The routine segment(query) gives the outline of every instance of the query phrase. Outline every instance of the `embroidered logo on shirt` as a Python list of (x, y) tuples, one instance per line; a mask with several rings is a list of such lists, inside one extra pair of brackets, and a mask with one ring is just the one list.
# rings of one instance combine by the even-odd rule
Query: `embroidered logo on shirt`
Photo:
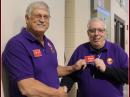
[(113, 59), (111, 58), (107, 58), (107, 62), (110, 66), (113, 62)]
[(38, 57), (42, 56), (42, 53), (40, 49), (36, 49), (34, 50), (33, 51), (34, 57)]
[(48, 46), (50, 47), (52, 53), (56, 52), (55, 51), (54, 47), (48, 42)]
[(89, 55), (91, 56), (85, 56), (85, 61), (88, 63), (94, 62), (95, 58), (95, 56), (93, 55)]

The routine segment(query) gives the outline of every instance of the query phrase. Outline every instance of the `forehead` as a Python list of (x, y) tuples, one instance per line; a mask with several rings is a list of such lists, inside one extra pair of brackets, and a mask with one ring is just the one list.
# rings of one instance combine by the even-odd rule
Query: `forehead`
[(99, 20), (95, 20), (97, 21), (91, 21), (89, 24), (89, 28), (104, 28), (105, 26), (103, 22)]
[(49, 14), (49, 12), (47, 8), (45, 7), (34, 7), (33, 9), (32, 7), (32, 12), (30, 13), (35, 14), (39, 14), (37, 13), (45, 14)]

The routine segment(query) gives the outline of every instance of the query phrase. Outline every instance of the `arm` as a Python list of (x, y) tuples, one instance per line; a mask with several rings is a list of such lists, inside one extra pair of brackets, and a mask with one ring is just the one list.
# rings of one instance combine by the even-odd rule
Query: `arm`
[(75, 68), (72, 66), (61, 66), (59, 65), (57, 69), (58, 73), (58, 75), (59, 77), (67, 75), (75, 71)]
[(59, 87), (58, 89), (53, 88), (46, 85), (37, 80), (36, 80), (33, 78), (26, 78), (28, 79), (20, 80), (18, 83), (18, 85), (19, 89), (23, 95), (27, 96), (28, 97), (46, 97), (50, 96), (48, 97), (52, 96), (53, 97), (53, 96), (60, 97), (66, 97), (67, 94), (64, 92), (64, 88), (63, 87)]
[(2, 59), (3, 65), (4, 63), (7, 70), (10, 75), (11, 79), (15, 80), (16, 82), (17, 80), (18, 87), (21, 93), (26, 96), (29, 97), (45, 97), (49, 96), (50, 97), (50, 96), (61, 97), (65, 97), (66, 93), (64, 92), (64, 88), (62, 87), (60, 87), (57, 89), (50, 87), (39, 81), (35, 79), (34, 78), (35, 74), (34, 73), (34, 69), (33, 64), (31, 58), (31, 56), (25, 47), (22, 43), (16, 40), (11, 40), (6, 47), (6, 48), (3, 54)]
[(128, 84), (128, 68), (112, 68), (106, 67), (106, 69), (104, 73), (106, 75), (112, 79), (112, 80), (117, 82), (120, 83), (124, 83)]
[(74, 65), (68, 66), (61, 66), (59, 65), (57, 69), (59, 77), (60, 76), (64, 76), (74, 72), (75, 71), (77, 71), (83, 68), (83, 69), (86, 68), (86, 64), (85, 60), (81, 59), (77, 61)]
[[(62, 67), (63, 68), (58, 70), (62, 70), (59, 72), (63, 74), (67, 76), (64, 76), (61, 80), (61, 84), (59, 85), (63, 86), (66, 86), (67, 87), (67, 91), (68, 93), (71, 89), (73, 85), (76, 81), (76, 80), (73, 76), (73, 75), (75, 72), (76, 71), (83, 69), (85, 69), (87, 65), (86, 66), (86, 61), (82, 59), (78, 60), (75, 64), (70, 66)], [(62, 76), (63, 76), (63, 75), (62, 74)]]
[(122, 83), (128, 83), (128, 68), (113, 68), (115, 67), (111, 68), (107, 67), (103, 61), (104, 60), (96, 58), (95, 61), (96, 68), (98, 69), (110, 79), (115, 82)]

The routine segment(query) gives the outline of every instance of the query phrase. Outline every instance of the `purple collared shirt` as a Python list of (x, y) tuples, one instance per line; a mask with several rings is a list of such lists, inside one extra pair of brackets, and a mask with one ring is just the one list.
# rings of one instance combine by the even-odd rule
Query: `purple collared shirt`
[[(113, 83), (104, 76), (106, 75), (101, 75), (101, 74), (96, 77), (94, 72), (96, 72), (93, 64), (88, 64), (86, 69), (81, 71), (78, 71), (72, 74), (71, 77), (72, 77), (78, 82), (78, 86), (77, 97), (123, 97), (123, 85), (118, 83)], [(101, 52), (96, 52), (89, 43), (85, 43), (81, 45), (76, 49), (71, 57), (69, 63), (67, 64), (74, 64), (80, 59), (84, 59), (85, 56), (92, 56), (99, 57), (99, 58), (104, 60), (105, 64), (110, 68), (128, 68), (128, 57), (127, 55), (122, 48), (117, 45), (107, 41), (106, 40), (105, 45), (100, 51)]]
[(6, 46), (2, 56), (2, 60), (5, 67), (9, 74), (10, 82), (10, 97), (24, 97), (26, 96), (22, 96), (17, 86), (17, 82), (24, 79), (29, 78), (34, 78), (47, 85), (54, 88), (58, 88), (59, 86), (59, 82), (57, 70), (58, 63), (57, 60), (57, 53), (53, 44), (49, 39), (44, 36), (44, 47), (40, 44), (38, 40), (29, 32), (25, 29), (27, 28), (23, 28), (19, 34), (14, 37), (10, 39)]

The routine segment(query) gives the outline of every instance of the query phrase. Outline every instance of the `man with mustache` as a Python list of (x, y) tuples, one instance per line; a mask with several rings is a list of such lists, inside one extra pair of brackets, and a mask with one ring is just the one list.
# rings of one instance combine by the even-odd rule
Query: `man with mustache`
[(41, 1), (38, 1), (31, 3), (27, 8), (25, 17), (27, 26), (25, 26), (27, 27), (22, 29), (20, 33), (9, 40), (2, 55), (2, 60), (3, 64), (8, 72), (10, 81), (10, 97), (66, 97), (67, 95), (66, 91), (67, 91), (66, 87), (60, 87), (59, 79), (58, 78), (59, 76), (63, 76), (71, 73), (77, 70), (78, 70), (82, 69), (80, 68), (85, 65), (85, 60), (81, 60), (77, 61), (77, 63), (71, 66), (58, 66), (57, 55), (57, 53), (53, 44), (44, 34), (48, 28), (49, 27), (50, 13), (48, 5), (45, 2)]

